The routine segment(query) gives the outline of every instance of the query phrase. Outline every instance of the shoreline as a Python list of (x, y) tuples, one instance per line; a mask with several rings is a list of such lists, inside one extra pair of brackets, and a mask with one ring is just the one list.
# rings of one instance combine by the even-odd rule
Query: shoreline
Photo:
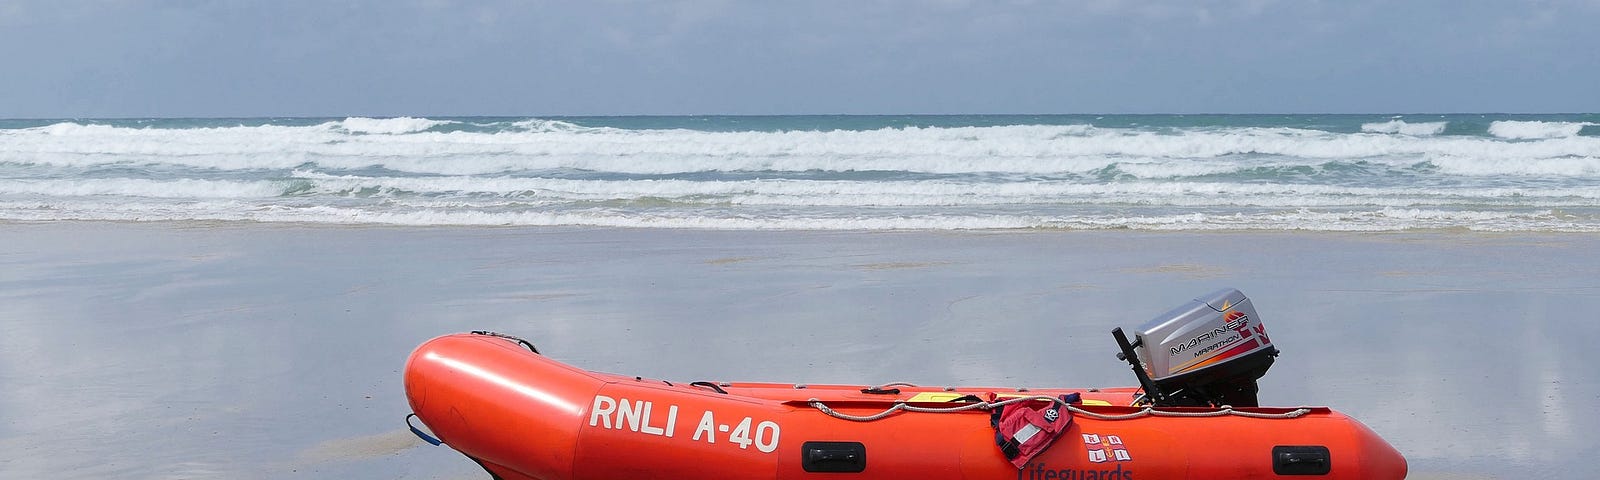
[(389, 223), (341, 223), (306, 221), (209, 220), (105, 220), (83, 219), (49, 220), (14, 220), (0, 219), (0, 226), (35, 226), (106, 225), (182, 229), (203, 229), (294, 228), (337, 230), (383, 229), (428, 231), (433, 230), (475, 230), (498, 231), (513, 230), (650, 232), (750, 233), (809, 234), (873, 234), (877, 233), (914, 234), (1026, 235), (1031, 234), (1114, 233), (1168, 235), (1190, 234), (1205, 235), (1272, 235), (1397, 236), (1415, 235), (1424, 236), (1593, 236), (1596, 232), (1556, 230), (1476, 230), (1464, 227), (1379, 230), (1245, 229), (1159, 229), (1124, 227), (1092, 228), (1056, 228), (1038, 227), (1016, 228), (889, 228), (879, 229), (857, 228), (819, 229), (668, 227), (615, 226), (603, 225), (514, 225), (442, 224), (420, 225)]

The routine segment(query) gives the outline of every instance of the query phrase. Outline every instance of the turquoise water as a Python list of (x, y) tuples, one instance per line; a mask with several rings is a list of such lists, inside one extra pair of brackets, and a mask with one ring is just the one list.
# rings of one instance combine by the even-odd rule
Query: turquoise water
[(1492, 231), (1600, 231), (1600, 115), (1473, 115), (1167, 115), (735, 116), (488, 118), (339, 118), (0, 120), (0, 220), (227, 221), (352, 224), (598, 226), (665, 228), (840, 230), (1065, 229), (1390, 231), (1452, 229)]

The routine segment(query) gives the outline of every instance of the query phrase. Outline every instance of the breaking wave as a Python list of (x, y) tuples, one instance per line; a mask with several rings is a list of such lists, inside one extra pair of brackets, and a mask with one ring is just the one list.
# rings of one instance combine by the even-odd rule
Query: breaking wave
[(818, 128), (741, 128), (752, 119), (732, 119), (705, 128), (700, 118), (510, 119), (345, 118), (341, 119), (34, 122), (0, 127), (0, 220), (205, 220), (417, 225), (548, 225), (760, 229), (953, 229), (1052, 228), (1368, 230), (1435, 228), (1504, 231), (1600, 231), (1600, 137), (1584, 135), (1593, 122), (1453, 117), (1428, 123), (1369, 116), (1346, 124), (1199, 119), (1136, 117), (1115, 125), (1087, 119), (1049, 123), (897, 124), (848, 118), (805, 119)]
[(351, 117), (336, 123), (337, 127), (352, 133), (379, 134), (387, 134), (391, 135), (413, 133), (425, 131), (438, 126), (453, 123), (448, 121), (440, 121), (421, 118), (404, 117), (376, 119), (377, 118)]
[(1444, 132), (1449, 122), (1433, 122), (1411, 123), (1396, 119), (1380, 123), (1367, 123), (1360, 125), (1363, 132), (1399, 134), (1418, 136), (1424, 136), (1437, 135)]
[(1574, 122), (1518, 121), (1505, 120), (1492, 122), (1487, 131), (1492, 135), (1500, 138), (1521, 140), (1530, 139), (1545, 139), (1574, 137), (1579, 135), (1583, 128), (1595, 124)]
[[(477, 175), (564, 169), (631, 174), (675, 174), (697, 172), (912, 172), (934, 174), (1004, 173), (1027, 174), (1087, 174), (1113, 167), (1140, 178), (1165, 178), (1224, 173), (1265, 166), (1314, 166), (1329, 162), (1419, 163), (1442, 159), (1502, 166), (1486, 173), (1518, 174), (1514, 165), (1560, 159), (1600, 159), (1600, 138), (1543, 134), (1547, 141), (1509, 142), (1488, 137), (1355, 135), (1293, 128), (1242, 128), (1167, 132), (1068, 125), (813, 131), (727, 132), (583, 128), (564, 123), (518, 122), (520, 127), (486, 132), (426, 130), (443, 122), (414, 119), (389, 119), (374, 125), (361, 118), (308, 126), (240, 126), (197, 129), (152, 129), (66, 123), (4, 132), (0, 163), (86, 168), (109, 165), (161, 165), (215, 170), (292, 169), (309, 163), (327, 169), (379, 168), (416, 174)], [(1574, 131), (1580, 124), (1504, 126), (1509, 122), (1495, 122), (1498, 130), (1519, 130), (1522, 137), (1547, 130)]]

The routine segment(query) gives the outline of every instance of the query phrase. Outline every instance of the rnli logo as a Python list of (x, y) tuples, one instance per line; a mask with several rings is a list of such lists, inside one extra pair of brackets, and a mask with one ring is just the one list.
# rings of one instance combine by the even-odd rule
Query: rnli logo
[(1087, 449), (1088, 460), (1094, 463), (1117, 462), (1130, 461), (1131, 457), (1119, 436), (1115, 435), (1081, 434)]
[(1249, 318), (1247, 314), (1239, 311), (1230, 311), (1225, 316), (1225, 328), (1232, 330), (1239, 330), (1245, 327), (1249, 324)]
[(1049, 409), (1044, 412), (1043, 416), (1046, 421), (1052, 423), (1058, 420), (1059, 416), (1059, 412), (1055, 409)]

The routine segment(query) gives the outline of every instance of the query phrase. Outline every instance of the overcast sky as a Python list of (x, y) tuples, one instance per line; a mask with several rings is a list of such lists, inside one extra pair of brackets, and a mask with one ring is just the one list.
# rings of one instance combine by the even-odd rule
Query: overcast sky
[(1301, 0), (838, 1), (224, 0), (0, 0), (0, 117), (366, 116), (703, 114), (1511, 112), (1600, 112), (1600, 0), (1439, 0), (1435, 1)]

